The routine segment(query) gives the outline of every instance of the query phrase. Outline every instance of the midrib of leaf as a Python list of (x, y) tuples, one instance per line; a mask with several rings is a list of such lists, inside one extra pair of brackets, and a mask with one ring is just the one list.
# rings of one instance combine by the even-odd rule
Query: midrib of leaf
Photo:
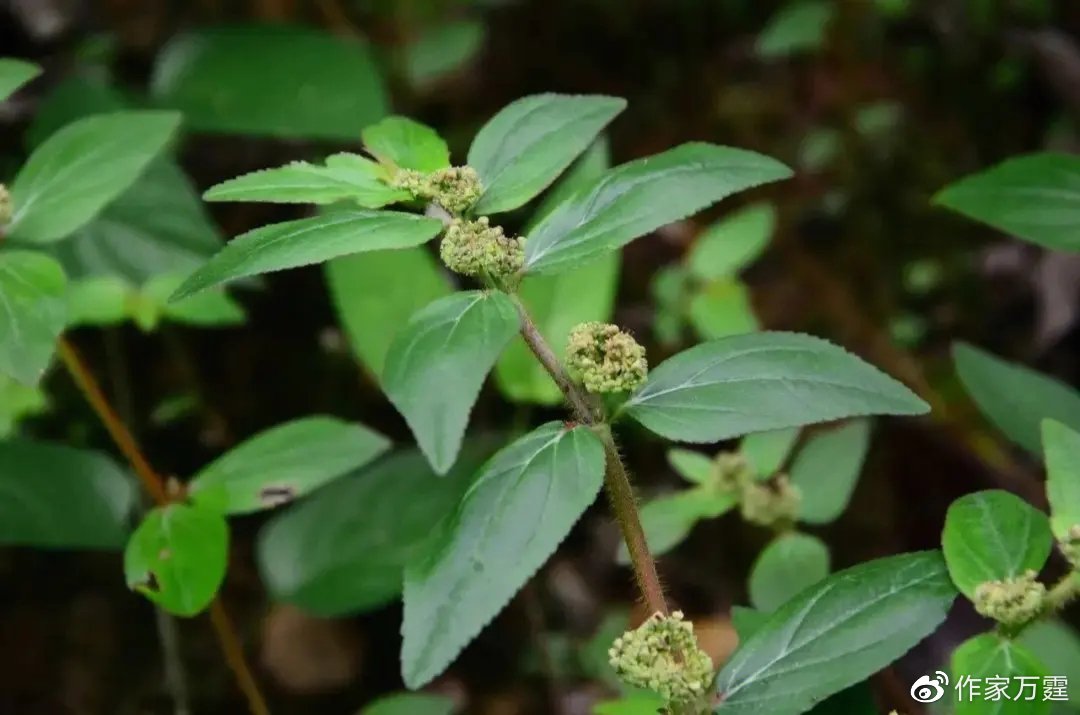
[[(502, 136), (499, 140), (495, 151), (491, 152), (489, 156), (497, 157), (504, 152), (507, 143), (514, 132), (508, 132), (504, 131)], [(524, 124), (530, 117), (548, 105), (542, 103), (539, 103), (527, 110), (521, 118), (516, 121), (518, 125)], [(495, 175), (488, 181), (489, 185), (494, 184), (497, 180), (514, 162), (505, 162)], [(524, 149), (516, 155), (520, 156), (524, 151)]]
[[(465, 317), (476, 305), (488, 297), (479, 292), (466, 307), (456, 315), (441, 319), (420, 331), (408, 342), (403, 351), (404, 356), (408, 356), (412, 354), (418, 344), (427, 338), (430, 334), (439, 330), (448, 324), (453, 324), (442, 344), (441, 348), (445, 348)], [(403, 357), (402, 364), (408, 363), (411, 359)]]

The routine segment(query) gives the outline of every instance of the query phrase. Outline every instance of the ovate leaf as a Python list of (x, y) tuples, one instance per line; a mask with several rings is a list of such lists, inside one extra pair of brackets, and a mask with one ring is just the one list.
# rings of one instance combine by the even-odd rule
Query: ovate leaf
[(781, 469), (786, 462), (799, 437), (800, 431), (797, 427), (748, 434), (741, 442), (739, 449), (748, 462), (757, 477), (762, 479), (770, 477)]
[(925, 413), (929, 407), (906, 387), (836, 345), (808, 335), (774, 332), (732, 337), (696, 346), (663, 362), (651, 372), (645, 385), (627, 402), (624, 409), (637, 421), (663, 437), (690, 442), (712, 442), (754, 432), (791, 427), (859, 415), (878, 414), (912, 415)]
[(502, 351), (519, 329), (519, 319), (513, 303), (506, 294), (499, 292), (470, 291), (457, 293), (436, 301), (414, 315), (391, 345), (386, 358), (382, 382), (386, 394), (406, 419), (420, 447), (438, 473), (444, 473), (452, 466), (460, 447), (471, 410), (486, 376)]
[(533, 198), (549, 185), (586, 149), (609, 122), (626, 107), (626, 101), (619, 98), (596, 95), (575, 95), (541, 94), (522, 98), (512, 103), (495, 115), (477, 134), (469, 151), (468, 164), (479, 172), (485, 190), (474, 209), (481, 214), (493, 214), (518, 208)]
[(360, 710), (359, 715), (452, 715), (456, 709), (453, 699), (440, 695), (416, 693), (401, 693), (384, 697)]
[(389, 186), (384, 180), (384, 170), (370, 160), (352, 154), (339, 154), (328, 158), (325, 166), (299, 161), (276, 168), (261, 170), (229, 180), (210, 188), (203, 196), (208, 201), (236, 201), (329, 204), (339, 201), (350, 201), (367, 208), (380, 208), (389, 204), (410, 199), (410, 193)]
[(0, 254), (0, 373), (9, 375), (26, 384), (34, 384), (40, 379), (52, 356), (57, 338), (64, 328), (66, 319), (66, 280), (60, 265), (44, 254), (26, 251), (5, 251)]
[(441, 673), (551, 555), (596, 496), (603, 482), (604, 450), (598, 438), (587, 427), (566, 428), (561, 422), (546, 424), (497, 453), (483, 469), (475, 484), (471, 487), (440, 538), (444, 547), (427, 563), (408, 567), (405, 580), (402, 670), (406, 684), (416, 689)]
[(483, 23), (475, 20), (463, 20), (454, 22), (441, 21), (404, 48), (404, 66), (406, 75), (413, 86), (422, 86), (434, 82), (462, 68), (476, 56), (482, 48), (485, 37), (485, 27)]
[(395, 168), (415, 170), (428, 173), (451, 166), (448, 145), (432, 128), (415, 121), (401, 116), (392, 116), (365, 128), (361, 134), (366, 150), (384, 164)]
[(0, 544), (53, 549), (122, 549), (129, 531), (129, 519), (137, 500), (133, 480), (110, 459), (98, 453), (42, 442), (13, 440), (0, 442)]
[(943, 550), (952, 579), (961, 592), (973, 599), (978, 586), (984, 582), (1020, 576), (1029, 570), (1041, 571), (1049, 555), (1053, 542), (1048, 517), (1013, 494), (999, 490), (989, 490), (963, 496), (953, 502), (947, 513), (942, 538)]
[(370, 462), (389, 448), (389, 441), (385, 437), (362, 426), (322, 415), (298, 419), (269, 429), (243, 442), (198, 472), (188, 486), (192, 502), (232, 513), (246, 513), (274, 507), (309, 493), (331, 480)]
[(843, 426), (814, 434), (800, 450), (791, 466), (790, 475), (792, 483), (800, 489), (802, 496), (798, 519), (813, 524), (829, 523), (840, 516), (849, 503), (868, 450), (871, 430), (869, 420), (855, 420)]
[(1080, 252), (1080, 157), (1062, 154), (1039, 153), (1010, 159), (990, 169), (965, 178), (943, 189), (933, 200), (939, 204), (1012, 235), (1054, 249)]
[(22, 60), (11, 58), (0, 58), (0, 102), (4, 101), (23, 85), (30, 81), (41, 73), (41, 68), (36, 65)]
[(176, 300), (213, 286), (244, 277), (318, 263), (341, 256), (375, 250), (416, 246), (428, 241), (443, 228), (440, 221), (402, 212), (351, 209), (336, 211), (310, 218), (275, 224), (253, 230), (230, 241), (223, 250), (188, 278), (172, 298)]
[(193, 616), (208, 607), (224, 580), (228, 557), (228, 529), (224, 516), (212, 509), (179, 503), (152, 509), (131, 536), (124, 554), (124, 570), (128, 586), (171, 613), (182, 616)]
[(30, 157), (17, 176), (11, 189), (14, 213), (7, 231), (12, 238), (29, 243), (46, 243), (64, 238), (91, 220), (111, 201), (132, 185), (154, 157), (163, 149), (178, 126), (179, 115), (171, 112), (134, 111), (92, 116), (69, 124), (45, 141)]
[(810, 709), (815, 703), (864, 679), (893, 662), (933, 631), (944, 619), (956, 595), (939, 552), (920, 552), (876, 560), (839, 572), (803, 592), (776, 611), (750, 638), (746, 639), (717, 676), (717, 690), (724, 715), (797, 715)]
[(833, 4), (828, 0), (796, 0), (795, 2), (787, 3), (773, 16), (757, 40), (756, 49), (758, 56), (765, 59), (775, 59), (818, 50), (823, 45), (828, 27), (834, 14)]
[(529, 234), (526, 246), (526, 269), (533, 273), (552, 273), (565, 270), (583, 260), (616, 250), (636, 238), (700, 210), (736, 192), (790, 176), (790, 170), (777, 161), (749, 151), (700, 143), (688, 143), (657, 155), (618, 166), (562, 203)]
[[(1043, 699), (1043, 677), (1049, 674), (1037, 657), (1020, 644), (1004, 639), (993, 633), (983, 633), (963, 643), (953, 652), (951, 666), (956, 715), (1044, 715), (1050, 712), (1051, 703)], [(962, 681), (973, 680), (976, 686), (974, 691), (965, 686)], [(991, 696), (996, 690), (997, 696)]]
[(1051, 511), (1050, 517), (1052, 530), (1059, 541), (1068, 541), (1070, 528), (1080, 524), (1080, 434), (1053, 420), (1045, 420), (1042, 425), (1044, 447), (1047, 475), (1046, 489)]
[(759, 257), (766, 247), (775, 229), (776, 211), (772, 204), (756, 203), (741, 209), (706, 229), (696, 240), (686, 260), (689, 269), (693, 275), (704, 281), (708, 281), (732, 277)]
[(824, 579), (830, 571), (830, 556), (828, 547), (818, 538), (807, 534), (793, 532), (778, 536), (760, 553), (751, 571), (749, 583), (750, 600), (754, 607), (761, 611), (771, 612), (785, 603), (804, 589)]
[(746, 285), (737, 279), (728, 279), (713, 282), (700, 288), (691, 298), (687, 316), (697, 335), (703, 340), (711, 340), (758, 331), (760, 326), (754, 311), (749, 290)]

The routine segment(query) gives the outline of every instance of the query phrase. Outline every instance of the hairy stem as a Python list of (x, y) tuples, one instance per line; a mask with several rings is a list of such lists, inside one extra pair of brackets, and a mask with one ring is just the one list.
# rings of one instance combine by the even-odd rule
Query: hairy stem
[(578, 421), (595, 429), (603, 444), (605, 453), (605, 490), (627, 546), (637, 583), (650, 611), (668, 615), (669, 611), (654, 560), (648, 548), (632, 486), (610, 430), (603, 422), (594, 403), (569, 376), (559, 359), (543, 337), (521, 300), (515, 295), (511, 295), (520, 317), (521, 334), (530, 349), (561, 390)]
[[(58, 343), (58, 354), (65, 367), (121, 452), (133, 468), (147, 493), (161, 506), (170, 502), (164, 479), (151, 466), (132, 434), (105, 396), (96, 379), (74, 347), (66, 338), (61, 337)], [(246, 661), (238, 638), (219, 600), (215, 598), (210, 607), (211, 621), (221, 648), (253, 715), (269, 715), (269, 710)]]
[(1047, 592), (1045, 599), (1045, 610), (1049, 613), (1057, 613), (1080, 595), (1080, 576), (1075, 571), (1071, 571)]

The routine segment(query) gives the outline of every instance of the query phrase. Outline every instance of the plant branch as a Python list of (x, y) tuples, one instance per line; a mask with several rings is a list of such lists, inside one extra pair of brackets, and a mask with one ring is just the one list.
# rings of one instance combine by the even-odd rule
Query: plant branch
[[(135, 471), (147, 493), (160, 505), (169, 504), (170, 498), (164, 480), (152, 467), (133, 436), (107, 399), (94, 376), (73, 345), (62, 336), (58, 342), (58, 354), (66, 368), (119, 449)], [(210, 607), (210, 617), (218, 640), (228, 664), (233, 671), (240, 689), (246, 698), (252, 715), (270, 715), (269, 710), (246, 661), (238, 638), (219, 599), (215, 598)]]

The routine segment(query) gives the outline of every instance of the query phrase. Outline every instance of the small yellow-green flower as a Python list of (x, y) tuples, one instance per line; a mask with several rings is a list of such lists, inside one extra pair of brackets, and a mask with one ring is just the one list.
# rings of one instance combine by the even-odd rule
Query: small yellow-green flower
[(974, 604), (978, 613), (1008, 626), (1014, 626), (1026, 623), (1038, 615), (1042, 609), (1046, 593), (1045, 585), (1036, 580), (1037, 573), (1033, 570), (1029, 570), (1020, 576), (997, 581), (984, 582), (978, 586), (975, 593)]
[(646, 380), (648, 366), (644, 348), (627, 333), (621, 330), (615, 325), (597, 322), (588, 322), (576, 326), (570, 333), (567, 350), (567, 365), (573, 375), (582, 383), (586, 390), (592, 393), (613, 393), (632, 391)]
[(503, 277), (512, 275), (521, 269), (524, 262), (524, 240), (517, 237), (507, 237), (500, 226), (491, 226), (486, 216), (474, 221), (454, 219), (448, 227), (440, 244), (440, 255), (447, 267), (460, 274), (476, 277), (486, 276)]
[(1080, 569), (1080, 524), (1071, 526), (1066, 537), (1059, 542), (1059, 547), (1062, 553), (1075, 569)]
[(792, 484), (786, 475), (779, 475), (771, 484), (753, 481), (745, 481), (742, 488), (740, 508), (743, 518), (749, 522), (768, 527), (793, 523), (797, 517), (801, 503), (801, 491)]
[(482, 194), (482, 185), (479, 175), (471, 166), (444, 168), (431, 173), (425, 173), (413, 170), (401, 170), (394, 177), (393, 182), (394, 186), (408, 191), (419, 198), (435, 202), (453, 214), (460, 214), (472, 207)]
[(691, 623), (685, 620), (681, 612), (676, 611), (669, 616), (656, 613), (635, 630), (628, 631), (616, 639), (609, 653), (609, 660), (617, 675), (629, 685), (654, 691), (669, 702), (680, 703), (692, 702), (702, 697), (710, 683), (713, 667), (710, 657), (698, 646)]

